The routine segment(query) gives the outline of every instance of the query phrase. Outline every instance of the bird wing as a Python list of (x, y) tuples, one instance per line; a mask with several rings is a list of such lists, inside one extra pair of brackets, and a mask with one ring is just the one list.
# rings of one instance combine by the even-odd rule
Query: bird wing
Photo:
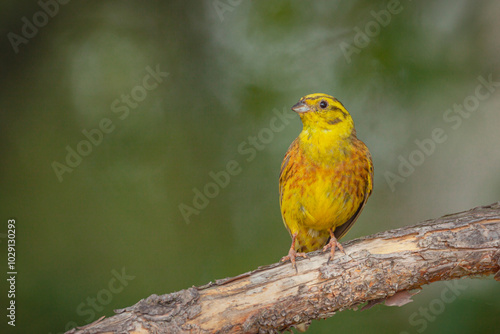
[[(282, 209), (283, 204), (282, 202), (283, 198), (283, 193), (286, 181), (290, 177), (290, 173), (293, 173), (292, 169), (295, 167), (293, 162), (294, 160), (294, 155), (297, 154), (298, 148), (295, 147), (299, 145), (299, 137), (293, 141), (286, 153), (283, 161), (281, 167), (279, 178), (279, 197), (280, 209)], [(282, 216), (283, 222), (290, 235), (292, 235), (290, 228), (285, 220), (283, 214), (282, 210)], [(291, 158), (292, 162), (289, 163)]]
[(350, 229), (356, 221), (361, 213), (373, 189), (373, 165), (371, 155), (370, 153), (364, 144), (356, 138), (355, 145), (360, 145), (363, 150), (365, 150), (367, 157), (368, 168), (367, 169), (368, 175), (367, 182), (367, 188), (365, 192), (364, 200), (361, 203), (356, 211), (350, 219), (345, 223), (341, 225), (334, 230), (334, 234), (337, 239), (339, 239), (345, 235)]
[(282, 201), (283, 187), (286, 180), (289, 176), (290, 171), (291, 172), (292, 165), (293, 164), (289, 165), (289, 162), (292, 157), (292, 161), (293, 159), (292, 155), (296, 154), (298, 150), (298, 148), (294, 147), (299, 145), (299, 138), (296, 138), (292, 143), (286, 153), (282, 163), (280, 172), (279, 177), (279, 184), (280, 204), (281, 207)]
[(367, 201), (369, 195), (370, 194), (366, 193), (364, 199), (361, 203), (356, 211), (352, 217), (345, 223), (335, 228), (334, 233), (336, 239), (338, 240), (344, 236), (350, 229), (354, 224), (358, 218), (362, 211)]

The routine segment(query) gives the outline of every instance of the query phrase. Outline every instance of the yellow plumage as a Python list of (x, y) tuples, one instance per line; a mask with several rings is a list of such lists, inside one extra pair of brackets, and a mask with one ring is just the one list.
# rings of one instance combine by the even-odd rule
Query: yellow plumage
[(373, 183), (373, 166), (370, 153), (364, 143), (357, 139), (353, 121), (349, 113), (337, 99), (325, 94), (311, 94), (302, 98), (292, 109), (300, 115), (303, 125), (303, 130), (289, 148), (282, 163), (280, 175), (280, 206), (284, 223), (292, 237), (292, 244), (288, 256), (284, 256), (283, 261), (290, 259), (295, 267), (295, 256), (305, 256), (304, 252), (311, 252), (324, 246), (324, 250), (331, 248), (331, 259), (337, 245), (342, 250), (336, 239), (342, 237), (355, 222), (372, 191)]

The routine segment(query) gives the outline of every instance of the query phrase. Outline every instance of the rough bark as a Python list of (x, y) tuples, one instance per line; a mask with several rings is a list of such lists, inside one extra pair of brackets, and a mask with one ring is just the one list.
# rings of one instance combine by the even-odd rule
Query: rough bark
[(153, 295), (132, 306), (117, 311), (117, 315), (67, 332), (80, 334), (101, 333), (262, 333), (283, 331), (293, 326), (304, 330), (312, 320), (331, 317), (335, 312), (357, 307), (366, 302), (365, 308), (385, 300), (387, 305), (401, 305), (408, 301), (415, 290), (426, 284), (439, 281), (496, 274), (495, 279), (500, 281), (500, 202), (488, 206), (480, 207), (414, 225), (380, 233), (343, 243), (346, 255), (336, 251), (335, 259), (328, 264), (328, 253), (316, 252), (308, 254), (310, 258), (297, 261), (298, 274), (289, 264), (278, 263), (262, 267), (250, 272), (162, 296)]

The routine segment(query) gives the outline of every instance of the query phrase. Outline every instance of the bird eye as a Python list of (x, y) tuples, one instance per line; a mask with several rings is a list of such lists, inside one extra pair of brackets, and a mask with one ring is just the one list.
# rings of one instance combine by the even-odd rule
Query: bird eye
[(322, 100), (319, 105), (320, 107), (320, 108), (324, 109), (328, 107), (328, 103), (324, 100)]

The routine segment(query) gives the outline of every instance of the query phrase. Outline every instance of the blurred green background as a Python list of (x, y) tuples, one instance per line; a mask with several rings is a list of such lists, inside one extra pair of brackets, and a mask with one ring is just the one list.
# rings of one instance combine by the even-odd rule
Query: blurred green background
[[(300, 119), (289, 110), (301, 96), (314, 92), (329, 93), (343, 102), (354, 118), (359, 138), (370, 148), (375, 166), (375, 190), (359, 220), (344, 241), (500, 200), (500, 61), (500, 3), (496, 1), (228, 1), (93, 1), (60, 3), (53, 0), (1, 2), (0, 146), (1, 150), (1, 247), (6, 248), (7, 218), (17, 220), (17, 327), (7, 326), (4, 314), (0, 330), (9, 333), (59, 333), (130, 305), (154, 293), (163, 294), (248, 271), (277, 261), (289, 250), (290, 238), (282, 223), (278, 203), (278, 173), (284, 153), (301, 128)], [(453, 302), (445, 303), (439, 297), (448, 286), (441, 282), (427, 287), (402, 308), (378, 306), (363, 312), (346, 311), (311, 325), (309, 333), (489, 333), (498, 332), (500, 287), (491, 278), (461, 281)], [(220, 173), (232, 159), (240, 168), (224, 187), (210, 188), (211, 173)], [(206, 188), (213, 198), (193, 204), (195, 193)], [(430, 143), (434, 129), (442, 129), (444, 141)], [(2, 279), (2, 308), (5, 312), (7, 287)], [(83, 152), (79, 157), (67, 157), (68, 149)], [(179, 208), (194, 207), (184, 218)], [(83, 131), (88, 131), (95, 144), (90, 144)], [(6, 265), (5, 248), (0, 259)], [(482, 85), (480, 77), (493, 83)], [(422, 150), (416, 143), (428, 143)]]

